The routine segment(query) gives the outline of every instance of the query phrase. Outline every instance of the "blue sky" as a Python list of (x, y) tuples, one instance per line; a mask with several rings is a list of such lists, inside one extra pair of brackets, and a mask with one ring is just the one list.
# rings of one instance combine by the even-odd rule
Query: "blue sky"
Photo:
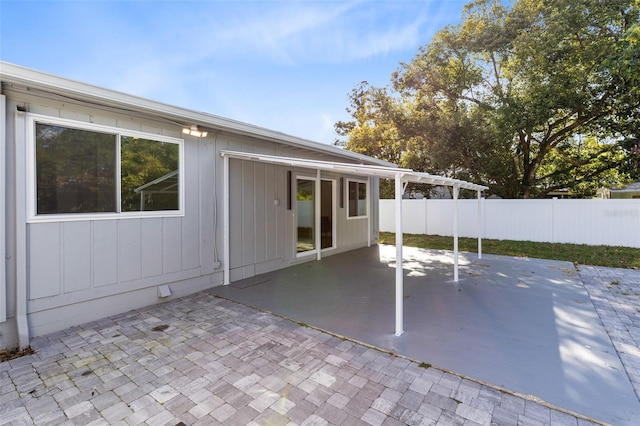
[(336, 137), (332, 124), (350, 118), (346, 111), (349, 92), (362, 81), (384, 87), (401, 62), (409, 62), (423, 45), (427, 44), (438, 29), (459, 22), (461, 10), (467, 1), (449, 0), (273, 1), (188, 1), (16, 1), (0, 0), (0, 59), (53, 74), (179, 106), (245, 122), (320, 142), (331, 143)]

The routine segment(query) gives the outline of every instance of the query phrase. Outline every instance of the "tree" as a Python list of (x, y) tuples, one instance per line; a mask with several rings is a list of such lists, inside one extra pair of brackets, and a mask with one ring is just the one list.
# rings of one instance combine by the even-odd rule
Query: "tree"
[[(340, 135), (348, 136), (345, 147), (419, 170), (472, 180), (490, 186), (491, 191), (505, 197), (537, 197), (566, 184), (579, 185), (621, 166), (625, 160), (623, 140), (628, 139), (630, 126), (636, 126), (639, 108), (638, 26), (639, 2), (630, 0), (516, 0), (510, 7), (497, 0), (476, 0), (464, 7), (462, 24), (441, 29), (410, 63), (404, 64), (392, 75), (391, 86), (383, 89), (362, 85), (351, 94), (349, 111), (356, 120), (335, 125)], [(601, 141), (594, 149), (585, 149), (577, 143), (580, 135), (594, 135)]]

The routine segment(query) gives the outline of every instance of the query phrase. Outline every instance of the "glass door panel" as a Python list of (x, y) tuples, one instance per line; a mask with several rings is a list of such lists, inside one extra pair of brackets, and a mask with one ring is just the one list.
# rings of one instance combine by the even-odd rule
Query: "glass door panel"
[(331, 248), (334, 246), (333, 235), (334, 189), (334, 182), (329, 180), (321, 180), (321, 203), (320, 207), (321, 215), (321, 249)]
[(298, 178), (296, 181), (296, 204), (297, 226), (297, 254), (316, 250), (315, 243), (315, 180), (303, 179)]

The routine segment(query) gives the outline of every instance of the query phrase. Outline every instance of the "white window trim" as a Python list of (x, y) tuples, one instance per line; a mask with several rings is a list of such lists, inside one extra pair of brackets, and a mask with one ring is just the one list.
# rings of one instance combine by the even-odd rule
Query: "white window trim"
[[(128, 218), (184, 217), (185, 193), (184, 140), (179, 138), (96, 124), (61, 118), (29, 113), (27, 117), (26, 142), (27, 168), (27, 223), (75, 221), (123, 219)], [(36, 123), (67, 127), (84, 130), (115, 134), (118, 141), (116, 171), (119, 184), (121, 163), (120, 148), (120, 136), (134, 137), (178, 144), (179, 149), (179, 210), (172, 211), (116, 212), (94, 213), (51, 214), (37, 215), (36, 165), (35, 144), (35, 129)], [(120, 184), (116, 186), (118, 210), (120, 205)]]
[[(346, 200), (346, 216), (347, 220), (353, 220), (368, 219), (369, 215), (370, 193), (370, 186), (368, 180), (347, 178), (346, 181), (345, 196)], [(349, 187), (350, 182), (364, 183), (365, 185), (366, 198), (365, 199), (366, 203), (365, 206), (365, 215), (349, 216)]]

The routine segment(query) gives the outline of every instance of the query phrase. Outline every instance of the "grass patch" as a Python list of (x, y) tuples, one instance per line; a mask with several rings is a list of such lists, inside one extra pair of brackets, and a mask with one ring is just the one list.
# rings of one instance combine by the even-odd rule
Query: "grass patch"
[[(640, 269), (640, 249), (625, 247), (603, 246), (594, 246), (578, 244), (567, 244), (520, 241), (482, 239), (482, 253), (512, 256), (559, 260), (572, 262), (585, 265)], [(447, 250), (453, 250), (453, 237), (448, 237), (431, 235), (403, 234), (404, 245), (423, 248)], [(477, 252), (477, 240), (473, 238), (458, 238), (459, 251)], [(395, 233), (380, 232), (379, 242), (385, 244), (395, 244)]]

